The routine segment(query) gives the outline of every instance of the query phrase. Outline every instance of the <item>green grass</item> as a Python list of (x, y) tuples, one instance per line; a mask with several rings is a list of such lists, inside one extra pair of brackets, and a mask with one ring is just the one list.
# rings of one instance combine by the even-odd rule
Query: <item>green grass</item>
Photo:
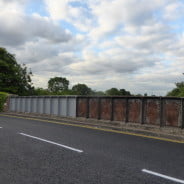
[(8, 96), (8, 93), (2, 92), (0, 92), (0, 112), (4, 110), (3, 109), (4, 103), (5, 103)]

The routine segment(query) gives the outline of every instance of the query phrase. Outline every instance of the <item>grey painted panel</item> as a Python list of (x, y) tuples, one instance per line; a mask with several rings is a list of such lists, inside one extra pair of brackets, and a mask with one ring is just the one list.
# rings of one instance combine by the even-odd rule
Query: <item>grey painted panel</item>
[(76, 98), (69, 98), (68, 101), (68, 116), (72, 117), (76, 117)]
[(23, 98), (21, 100), (21, 112), (25, 112), (25, 106), (26, 100), (27, 99)]
[(16, 110), (17, 112), (21, 112), (20, 108), (21, 110), (21, 98), (16, 98), (17, 104)]
[(51, 104), (50, 105), (51, 100), (52, 99), (48, 97), (46, 98), (45, 99), (45, 114), (50, 114), (50, 110)]
[(14, 98), (10, 98), (10, 111), (16, 111), (16, 99)]
[(57, 115), (58, 115), (58, 106), (59, 98), (52, 98), (52, 102), (51, 106), (52, 110), (52, 114)]
[(44, 98), (40, 97), (38, 99), (37, 97), (38, 103), (38, 113), (43, 114), (44, 112), (44, 107), (43, 109), (44, 105)]
[(32, 98), (32, 111), (33, 113), (37, 113), (37, 99), (39, 98)]
[(60, 115), (63, 116), (67, 116), (67, 98), (61, 98), (60, 101), (61, 99), (60, 103), (61, 107), (60, 105)]
[(26, 112), (31, 112), (31, 98), (27, 98), (26, 101)]

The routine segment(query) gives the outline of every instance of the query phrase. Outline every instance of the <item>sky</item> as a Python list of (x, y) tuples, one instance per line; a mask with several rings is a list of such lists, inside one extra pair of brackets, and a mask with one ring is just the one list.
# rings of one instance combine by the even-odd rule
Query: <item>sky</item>
[(33, 74), (32, 78), (34, 86), (46, 88), (48, 80), (52, 77), (66, 77), (70, 82), (70, 87), (78, 83), (84, 83), (94, 90), (106, 90), (113, 87), (129, 90), (132, 94), (164, 95), (175, 87), (175, 83), (184, 80), (184, 66), (184, 0), (0, 0), (0, 47), (6, 48), (10, 53), (15, 54), (18, 63), (25, 64), (32, 70)]

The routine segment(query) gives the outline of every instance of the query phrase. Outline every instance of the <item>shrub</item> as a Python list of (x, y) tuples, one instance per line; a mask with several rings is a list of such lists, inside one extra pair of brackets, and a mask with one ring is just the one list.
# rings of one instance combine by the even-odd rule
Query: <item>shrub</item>
[(0, 112), (3, 110), (4, 104), (5, 103), (8, 96), (8, 94), (4, 92), (0, 92)]

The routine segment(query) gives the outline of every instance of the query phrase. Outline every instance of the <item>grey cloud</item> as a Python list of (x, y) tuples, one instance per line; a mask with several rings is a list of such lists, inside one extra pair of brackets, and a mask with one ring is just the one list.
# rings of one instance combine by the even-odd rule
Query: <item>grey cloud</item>
[(71, 35), (69, 34), (63, 29), (59, 26), (54, 24), (52, 21), (44, 19), (44, 18), (36, 16), (29, 16), (13, 14), (10, 13), (7, 18), (1, 15), (0, 16), (0, 23), (1, 27), (0, 32), (0, 44), (3, 45), (10, 45), (15, 46), (23, 44), (28, 41), (32, 40), (36, 40), (35, 41), (39, 38), (43, 38), (53, 43), (57, 43), (66, 42), (70, 40), (71, 39)]

